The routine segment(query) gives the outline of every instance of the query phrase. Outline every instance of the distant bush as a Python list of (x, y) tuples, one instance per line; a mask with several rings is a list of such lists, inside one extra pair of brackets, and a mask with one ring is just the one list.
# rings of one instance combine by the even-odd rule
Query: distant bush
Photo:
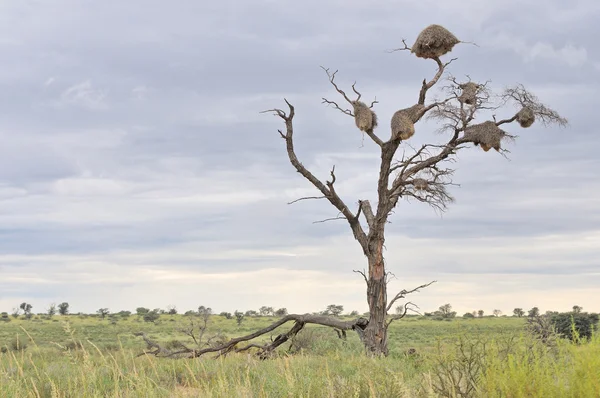
[(158, 311), (154, 310), (149, 312), (148, 312), (143, 315), (143, 320), (146, 322), (154, 322), (160, 318), (160, 315)]
[(235, 310), (234, 314), (236, 318), (236, 322), (238, 326), (242, 326), (241, 325), (244, 320), (245, 316), (243, 312)]
[(136, 314), (140, 316), (142, 316), (150, 312), (150, 309), (143, 307), (140, 307), (136, 308)]
[(218, 315), (225, 317), (227, 319), (232, 319), (233, 315), (231, 313), (227, 312), (222, 312)]
[(277, 316), (282, 317), (288, 315), (288, 310), (285, 308), (279, 308), (281, 309), (277, 309), (274, 314)]
[(577, 340), (576, 335), (579, 339), (588, 340), (592, 337), (593, 332), (596, 328), (600, 318), (598, 314), (592, 314), (577, 312), (570, 312), (568, 313), (560, 313), (551, 315), (550, 319), (556, 330), (559, 335), (572, 341)]
[(475, 315), (473, 313), (469, 312), (468, 312), (464, 314), (463, 317), (464, 318), (475, 318)]

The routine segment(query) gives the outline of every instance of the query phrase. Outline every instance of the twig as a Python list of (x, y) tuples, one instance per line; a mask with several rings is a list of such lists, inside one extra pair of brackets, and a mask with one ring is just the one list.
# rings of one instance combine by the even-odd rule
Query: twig
[(289, 205), (296, 203), (303, 200), (311, 200), (326, 199), (326, 196), (313, 196), (309, 197), (303, 197), (292, 201), (287, 203)]

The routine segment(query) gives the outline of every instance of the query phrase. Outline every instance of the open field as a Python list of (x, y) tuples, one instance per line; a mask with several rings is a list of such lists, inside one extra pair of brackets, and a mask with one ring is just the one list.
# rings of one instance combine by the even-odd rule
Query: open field
[[(7, 347), (0, 357), (0, 397), (345, 397), (413, 397), (460, 396), (453, 386), (470, 391), (470, 396), (493, 397), (600, 397), (600, 339), (597, 335), (591, 343), (578, 346), (564, 341), (549, 349), (522, 333), (524, 320), (517, 318), (456, 319), (451, 321), (435, 321), (417, 318), (409, 318), (392, 324), (390, 334), (391, 355), (384, 359), (365, 358), (357, 336), (350, 334), (345, 343), (329, 329), (310, 327), (300, 335), (304, 350), (299, 353), (286, 355), (287, 344), (280, 349), (278, 358), (262, 362), (247, 354), (237, 354), (215, 360), (209, 356), (198, 359), (162, 359), (149, 356), (135, 357), (145, 349), (143, 342), (131, 334), (136, 331), (144, 331), (167, 346), (177, 339), (188, 344), (190, 340), (176, 330), (189, 319), (181, 315), (163, 315), (157, 324), (144, 322), (135, 315), (112, 322), (108, 319), (72, 315), (50, 319), (19, 319), (0, 324), (0, 345)], [(247, 333), (273, 322), (273, 317), (248, 318), (239, 328), (234, 319), (212, 316), (209, 332), (221, 331), (227, 338)], [(13, 346), (18, 335), (19, 343), (28, 345), (24, 350), (15, 350)], [(419, 353), (415, 356), (404, 354), (411, 347)], [(82, 342), (79, 348), (74, 342)]]

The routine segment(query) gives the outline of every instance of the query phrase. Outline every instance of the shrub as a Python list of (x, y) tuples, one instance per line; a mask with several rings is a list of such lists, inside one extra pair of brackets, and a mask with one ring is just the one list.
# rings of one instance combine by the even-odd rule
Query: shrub
[(275, 311), (275, 316), (283, 317), (284, 316), (288, 315), (288, 310), (285, 308), (280, 308)]
[(146, 322), (154, 322), (160, 318), (160, 315), (158, 311), (154, 310), (148, 312), (143, 315), (143, 320)]
[(136, 314), (140, 316), (142, 316), (150, 312), (150, 309), (143, 307), (140, 307), (136, 308)]
[(218, 315), (225, 317), (227, 319), (232, 319), (232, 317), (233, 317), (231, 313), (227, 312), (222, 312)]
[(238, 326), (242, 326), (241, 325), (244, 320), (245, 316), (243, 312), (235, 310), (234, 314), (236, 318), (236, 321)]
[(572, 341), (576, 341), (578, 338), (586, 341), (591, 338), (594, 330), (599, 321), (599, 314), (592, 314), (577, 312), (571, 312), (569, 313), (565, 313), (553, 314), (550, 319), (555, 328), (557, 333), (562, 337), (567, 338)]

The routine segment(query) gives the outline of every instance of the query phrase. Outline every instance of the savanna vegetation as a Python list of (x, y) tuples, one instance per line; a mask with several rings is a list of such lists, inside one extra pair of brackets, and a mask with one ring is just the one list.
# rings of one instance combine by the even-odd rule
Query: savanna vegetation
[[(561, 314), (554, 312), (528, 317), (508, 316), (455, 316), (445, 304), (438, 311), (422, 316), (408, 316), (390, 326), (390, 351), (387, 357), (374, 358), (364, 355), (365, 348), (356, 334), (348, 334), (344, 340), (328, 326), (308, 325), (266, 360), (249, 351), (211, 354), (192, 359), (175, 356), (165, 358), (152, 347), (147, 347), (137, 332), (143, 329), (151, 339), (170, 352), (176, 352), (183, 346), (205, 347), (222, 344), (238, 335), (249, 334), (273, 323), (275, 315), (270, 311), (244, 316), (241, 323), (235, 316), (213, 315), (210, 308), (200, 307), (198, 311), (187, 311), (185, 315), (141, 308), (133, 314), (128, 311), (105, 314), (51, 316), (47, 314), (6, 316), (0, 326), (0, 397), (11, 397), (596, 397), (600, 396), (600, 337), (593, 332), (599, 316), (580, 311)], [(274, 330), (258, 339), (257, 343), (268, 343), (282, 331)], [(338, 314), (340, 320), (353, 318)], [(158, 314), (149, 319), (147, 313)]]

